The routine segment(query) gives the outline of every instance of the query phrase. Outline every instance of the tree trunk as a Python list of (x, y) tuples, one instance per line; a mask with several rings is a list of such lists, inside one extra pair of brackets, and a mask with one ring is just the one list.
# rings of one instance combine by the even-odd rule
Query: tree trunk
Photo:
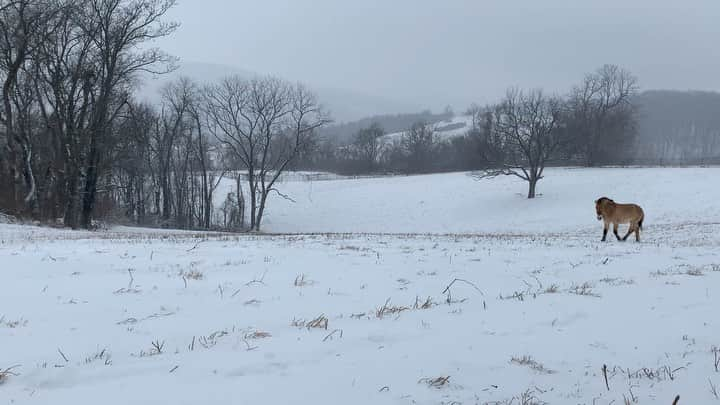
[(238, 216), (240, 220), (240, 229), (243, 230), (245, 229), (245, 197), (241, 185), (241, 179), (238, 174), (237, 181), (237, 196), (238, 212)]
[(77, 229), (79, 220), (78, 209), (80, 201), (79, 188), (80, 176), (75, 172), (73, 172), (68, 180), (67, 189), (67, 202), (64, 215), (64, 225), (73, 229)]
[(263, 190), (262, 193), (257, 216), (254, 230), (259, 233), (264, 211), (268, 193), (267, 191)]
[(167, 173), (168, 169), (164, 169), (167, 171), (162, 174), (161, 180), (162, 192), (162, 218), (165, 222), (171, 218), (172, 204), (172, 200), (171, 202), (172, 195), (170, 183), (170, 175)]
[(256, 186), (254, 183), (254, 176), (248, 174), (249, 184), (250, 209), (250, 230), (256, 230), (256, 227), (259, 228), (259, 226), (257, 223), (257, 200), (256, 195), (257, 193)]
[(528, 193), (528, 199), (534, 199), (536, 196), (536, 187), (538, 179), (535, 177), (531, 177), (529, 181), (528, 182), (529, 186)]

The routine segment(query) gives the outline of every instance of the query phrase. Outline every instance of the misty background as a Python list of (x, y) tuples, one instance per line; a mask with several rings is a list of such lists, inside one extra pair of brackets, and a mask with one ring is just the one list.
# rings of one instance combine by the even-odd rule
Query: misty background
[(587, 73), (606, 63), (621, 65), (638, 76), (641, 89), (698, 90), (720, 91), (720, 54), (717, 49), (720, 32), (720, 3), (711, 0), (669, 1), (638, 0), (630, 2), (618, 0), (583, 2), (568, 0), (522, 1), (484, 1), (458, 0), (441, 2), (426, 0), (369, 1), (357, 2), (326, 0), (304, 1), (289, 0), (249, 1), (220, 0), (194, 1), (185, 0), (169, 11), (168, 18), (183, 23), (174, 35), (157, 41), (161, 48), (181, 58), (186, 73), (198, 78), (211, 77), (234, 70), (278, 75), (289, 80), (299, 80), (316, 89), (336, 120), (347, 121), (382, 113), (412, 112), (427, 108), (437, 111), (450, 104), (458, 111), (473, 102), (483, 104), (493, 102), (502, 97), (509, 86), (528, 88), (540, 87), (550, 92), (565, 93)]

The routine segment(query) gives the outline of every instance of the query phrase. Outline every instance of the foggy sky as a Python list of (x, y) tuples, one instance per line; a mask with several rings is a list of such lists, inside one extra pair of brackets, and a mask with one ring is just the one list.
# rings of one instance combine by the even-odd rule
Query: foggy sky
[(346, 89), (439, 109), (449, 103), (461, 110), (472, 101), (484, 103), (498, 99), (509, 86), (539, 87), (551, 92), (565, 92), (588, 72), (605, 63), (614, 63), (629, 69), (638, 76), (642, 88), (720, 90), (720, 0), (665, 1), (661, 0), (528, 0), (522, 1), (438, 0), (181, 0), (169, 17), (182, 23), (178, 33), (157, 45), (186, 61), (231, 65), (256, 72), (273, 74), (317, 86)]

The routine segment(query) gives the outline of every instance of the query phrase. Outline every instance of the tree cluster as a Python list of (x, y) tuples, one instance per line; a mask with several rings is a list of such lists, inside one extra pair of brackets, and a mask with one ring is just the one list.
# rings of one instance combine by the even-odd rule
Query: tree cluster
[(166, 72), (174, 60), (162, 52), (148, 46), (153, 40), (171, 34), (178, 25), (163, 21), (163, 17), (174, 4), (173, 0), (3, 0), (0, 4), (0, 75), (2, 82), (0, 173), (0, 187), (4, 190), (0, 204), (3, 210), (40, 219), (62, 218), (65, 225), (75, 228), (91, 226), (94, 213), (105, 192), (113, 160), (111, 151), (118, 145), (119, 117), (127, 113), (135, 80), (141, 72)]
[(172, 34), (178, 25), (163, 19), (176, 0), (0, 0), (0, 77), (2, 81), (0, 125), (0, 211), (35, 220), (58, 222), (71, 228), (93, 228), (95, 218), (112, 218), (116, 222), (195, 229), (259, 229), (270, 192), (281, 194), (277, 186), (283, 172), (292, 167), (313, 149), (317, 131), (329, 121), (314, 94), (303, 86), (270, 77), (249, 78), (229, 77), (215, 84), (199, 85), (188, 79), (179, 79), (164, 87), (159, 105), (142, 104), (133, 97), (142, 75), (168, 73), (176, 60), (151, 46), (154, 40)]

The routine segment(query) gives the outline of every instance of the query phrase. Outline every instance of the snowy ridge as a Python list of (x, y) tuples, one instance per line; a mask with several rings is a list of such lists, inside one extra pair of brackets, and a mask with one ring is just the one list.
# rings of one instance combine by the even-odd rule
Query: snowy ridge
[[(447, 141), (453, 138), (466, 135), (472, 128), (472, 116), (466, 115), (458, 115), (449, 120), (441, 121), (434, 124), (437, 141)], [(405, 131), (402, 131), (394, 133), (388, 134), (382, 138), (385, 143), (391, 143), (395, 141), (399, 141)]]

